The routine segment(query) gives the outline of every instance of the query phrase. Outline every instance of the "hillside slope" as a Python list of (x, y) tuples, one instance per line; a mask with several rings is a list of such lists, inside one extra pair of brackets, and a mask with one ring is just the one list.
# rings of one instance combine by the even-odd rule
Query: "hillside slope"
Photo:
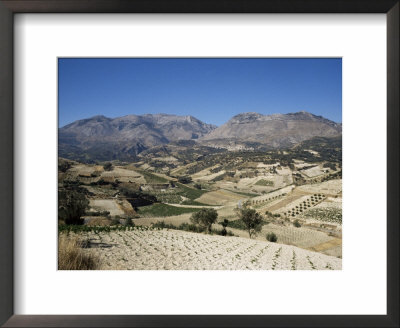
[(269, 270), (325, 270), (329, 269), (340, 270), (342, 259), (305, 250), (297, 247), (237, 237), (226, 237), (173, 230), (150, 230), (146, 231), (134, 230), (135, 231), (100, 233), (87, 233), (91, 241), (91, 247), (83, 250), (99, 255), (101, 261), (102, 269), (111, 270), (115, 269), (164, 270)]

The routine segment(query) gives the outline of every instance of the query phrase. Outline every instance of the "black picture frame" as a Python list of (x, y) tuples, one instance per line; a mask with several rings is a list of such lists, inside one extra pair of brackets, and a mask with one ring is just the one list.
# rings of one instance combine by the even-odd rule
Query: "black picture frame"
[[(399, 27), (400, 0), (233, 0), (25, 0), (0, 0), (0, 108), (1, 112), (0, 127), (0, 210), (0, 323), (6, 327), (159, 327), (164, 326), (187, 327), (219, 327), (223, 326), (238, 327), (399, 327), (399, 168)], [(203, 315), (188, 316), (170, 315), (127, 315), (107, 316), (92, 315), (14, 315), (13, 280), (13, 209), (14, 205), (13, 186), (13, 139), (13, 18), (15, 13), (385, 13), (387, 17), (387, 315), (291, 315), (287, 316), (277, 315), (230, 316), (218, 315), (209, 316)]]

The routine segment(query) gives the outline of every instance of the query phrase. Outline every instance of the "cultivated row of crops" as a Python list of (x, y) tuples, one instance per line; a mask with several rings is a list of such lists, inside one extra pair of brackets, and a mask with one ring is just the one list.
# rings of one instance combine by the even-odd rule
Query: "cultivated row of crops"
[(328, 268), (341, 269), (341, 259), (305, 250), (297, 247), (237, 237), (225, 237), (213, 235), (208, 235), (172, 230), (128, 230), (126, 231), (113, 231), (109, 233), (102, 233), (87, 232), (79, 233), (79, 237), (87, 239), (87, 247), (82, 250), (86, 252), (92, 252), (99, 257), (102, 263), (102, 269), (169, 270), (280, 270), (310, 270), (314, 268), (324, 270)]

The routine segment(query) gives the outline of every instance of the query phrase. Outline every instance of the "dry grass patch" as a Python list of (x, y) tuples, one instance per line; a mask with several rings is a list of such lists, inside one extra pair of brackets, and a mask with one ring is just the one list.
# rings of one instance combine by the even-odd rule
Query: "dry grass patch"
[(309, 250), (317, 252), (323, 252), (339, 246), (340, 247), (342, 247), (342, 239), (336, 238), (326, 242), (308, 248)]
[(68, 237), (64, 235), (59, 235), (58, 260), (58, 270), (95, 270), (100, 268), (100, 262), (98, 256), (88, 253), (83, 252), (82, 247), (83, 241), (75, 237)]

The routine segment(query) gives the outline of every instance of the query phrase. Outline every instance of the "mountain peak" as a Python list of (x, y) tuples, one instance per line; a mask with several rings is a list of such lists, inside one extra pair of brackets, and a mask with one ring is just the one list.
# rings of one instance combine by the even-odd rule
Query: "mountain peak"
[(310, 116), (314, 116), (314, 115), (306, 111), (302, 110), (303, 111), (300, 111), (294, 114), (300, 114)]
[(128, 115), (111, 119), (100, 115), (87, 119), (74, 122), (59, 129), (59, 146), (60, 156), (73, 158), (78, 158), (84, 152), (93, 154), (93, 159), (104, 160), (105, 157), (131, 158), (135, 156), (140, 152), (150, 147), (162, 145), (181, 140), (191, 140), (198, 139), (216, 128), (191, 116), (182, 116), (167, 114), (146, 114), (144, 115)]
[(254, 112), (242, 113), (235, 116), (226, 123), (211, 132), (201, 139), (206, 144), (211, 144), (216, 140), (220, 144), (224, 143), (223, 139), (227, 145), (231, 141), (257, 143), (272, 147), (287, 147), (316, 136), (327, 137), (341, 135), (341, 125), (320, 116), (315, 115), (305, 111), (295, 113), (264, 115)]

